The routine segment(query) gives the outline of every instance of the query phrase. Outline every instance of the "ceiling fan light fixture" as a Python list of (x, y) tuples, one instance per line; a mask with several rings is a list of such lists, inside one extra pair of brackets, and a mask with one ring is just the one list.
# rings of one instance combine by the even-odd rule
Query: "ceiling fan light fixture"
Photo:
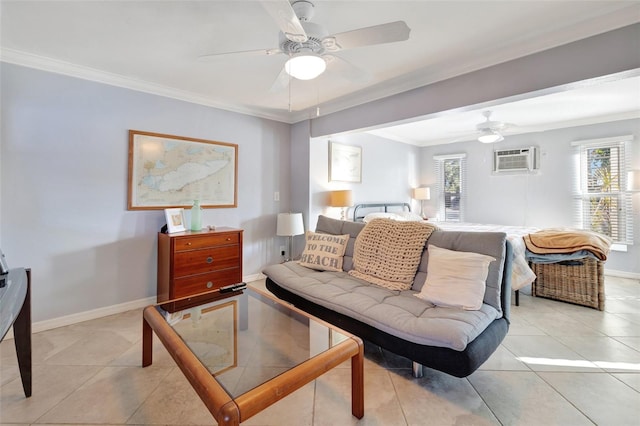
[(285, 71), (291, 76), (300, 80), (311, 80), (322, 74), (326, 68), (326, 61), (320, 56), (313, 53), (302, 53), (291, 57), (285, 64)]
[(500, 133), (495, 131), (488, 130), (483, 132), (483, 134), (478, 137), (478, 141), (484, 143), (494, 143), (499, 142), (504, 140), (504, 138)]

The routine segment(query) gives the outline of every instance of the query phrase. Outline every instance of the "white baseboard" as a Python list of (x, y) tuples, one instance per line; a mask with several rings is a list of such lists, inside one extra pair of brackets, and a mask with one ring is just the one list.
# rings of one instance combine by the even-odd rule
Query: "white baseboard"
[[(103, 317), (120, 313), (126, 312), (130, 310), (143, 308), (156, 303), (156, 296), (146, 298), (111, 306), (103, 307), (88, 311), (73, 314), (65, 316), (32, 323), (32, 333), (35, 333), (78, 323)], [(260, 273), (243, 277), (243, 282), (249, 282), (264, 279), (266, 276)], [(13, 331), (11, 328), (5, 337), (7, 339), (13, 338)]]
[(255, 274), (243, 277), (243, 281), (246, 283), (248, 283), (252, 281), (256, 281), (261, 280), (266, 278), (266, 275), (265, 275), (261, 273), (256, 273), (258, 274)]
[[(32, 333), (35, 333), (78, 323), (103, 317), (145, 307), (156, 303), (156, 296), (146, 298), (115, 305), (108, 306), (51, 319), (32, 323)], [(5, 338), (13, 338), (13, 330), (10, 329)]]
[(607, 276), (626, 278), (631, 279), (640, 280), (640, 273), (635, 273), (623, 271), (612, 270), (608, 269), (605, 266), (604, 275)]

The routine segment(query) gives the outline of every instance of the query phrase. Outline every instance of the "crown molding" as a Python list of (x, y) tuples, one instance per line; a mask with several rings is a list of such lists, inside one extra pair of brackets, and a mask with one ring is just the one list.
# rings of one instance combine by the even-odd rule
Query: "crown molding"
[(270, 114), (263, 111), (236, 105), (231, 105), (218, 102), (212, 99), (195, 93), (153, 83), (72, 63), (13, 49), (0, 47), (0, 61), (12, 64), (40, 70), (104, 84), (160, 96), (228, 111), (291, 124), (289, 120), (281, 114)]

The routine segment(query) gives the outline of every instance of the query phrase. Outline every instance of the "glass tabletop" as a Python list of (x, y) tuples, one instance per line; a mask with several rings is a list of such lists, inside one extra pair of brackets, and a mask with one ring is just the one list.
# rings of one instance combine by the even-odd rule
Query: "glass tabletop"
[(162, 304), (155, 307), (199, 360), (233, 399), (348, 339), (348, 337), (329, 325), (293, 309), (254, 289), (248, 288), (242, 294), (172, 313), (164, 310)]

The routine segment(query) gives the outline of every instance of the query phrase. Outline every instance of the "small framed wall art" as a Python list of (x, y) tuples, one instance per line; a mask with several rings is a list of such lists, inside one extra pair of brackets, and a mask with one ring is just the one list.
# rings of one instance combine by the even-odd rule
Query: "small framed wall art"
[(230, 208), (237, 207), (237, 191), (238, 145), (229, 143), (161, 134), (129, 130), (128, 187), (128, 210), (157, 210), (192, 206), (195, 199), (200, 201), (202, 208)]
[(182, 232), (186, 230), (184, 219), (184, 208), (171, 208), (164, 210), (167, 224), (167, 229), (168, 233)]
[(358, 146), (346, 145), (334, 142), (329, 142), (329, 181), (339, 181), (360, 183), (362, 180), (362, 148)]

